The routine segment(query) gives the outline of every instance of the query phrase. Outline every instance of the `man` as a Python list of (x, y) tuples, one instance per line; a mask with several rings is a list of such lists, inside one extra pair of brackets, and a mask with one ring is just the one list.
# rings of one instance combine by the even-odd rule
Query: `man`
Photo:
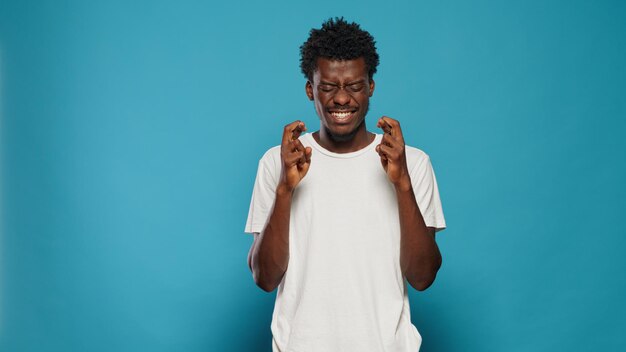
[(399, 122), (384, 115), (377, 123), (383, 134), (367, 132), (365, 118), (375, 86), (373, 78), (379, 60), (373, 37), (354, 23), (349, 23), (342, 19), (327, 20), (319, 30), (313, 29), (301, 49), (301, 68), (306, 78), (305, 93), (314, 105), (320, 120), (320, 131), (307, 134), (304, 122), (296, 121), (285, 126), (281, 145), (268, 150), (260, 161), (245, 232), (255, 234), (248, 258), (255, 282), (266, 292), (278, 289), (271, 328), (274, 352), (299, 351), (419, 351), (421, 336), (411, 323), (406, 280), (417, 290), (424, 290), (431, 285), (441, 264), (441, 256), (435, 241), (435, 231), (446, 228), (434, 173), (428, 156), (418, 149), (406, 146)]

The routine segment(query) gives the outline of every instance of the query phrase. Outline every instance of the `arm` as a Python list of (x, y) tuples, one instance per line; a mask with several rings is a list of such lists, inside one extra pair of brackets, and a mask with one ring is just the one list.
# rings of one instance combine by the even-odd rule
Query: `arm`
[(426, 226), (416, 202), (414, 193), (412, 187), (407, 191), (401, 190), (396, 186), (396, 192), (398, 200), (401, 234), (401, 250), (400, 257), (401, 269), (411, 286), (420, 291), (427, 289), (434, 281), (442, 262), (442, 258), (435, 239), (435, 232), (434, 228)]
[(406, 161), (405, 146), (399, 123), (391, 118), (384, 117), (379, 120), (378, 124), (385, 132), (381, 143), (376, 149), (380, 156), (382, 165), (395, 188), (398, 204), (401, 235), (400, 252), (400, 265), (403, 274), (414, 288), (421, 291), (426, 289), (434, 282), (437, 272), (441, 266), (442, 258), (435, 240), (434, 228), (427, 228), (416, 201)]
[(301, 133), (306, 129), (304, 124), (300, 120), (285, 126), (281, 148), (281, 161), (282, 165), (281, 178), (276, 190), (276, 197), (273, 208), (270, 214), (266, 225), (262, 232), (254, 234), (254, 241), (249, 252), (248, 263), (256, 283), (259, 287), (268, 292), (274, 290), (280, 283), (287, 269), (289, 257), (289, 226), (292, 195), (297, 185), (306, 174), (310, 165), (311, 147), (304, 148), (298, 138)]

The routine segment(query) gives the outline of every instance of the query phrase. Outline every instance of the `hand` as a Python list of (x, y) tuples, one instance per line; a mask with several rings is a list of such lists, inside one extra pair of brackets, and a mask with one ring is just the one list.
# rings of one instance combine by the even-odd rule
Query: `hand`
[(381, 143), (376, 146), (376, 150), (380, 156), (382, 165), (389, 179), (396, 188), (396, 189), (407, 190), (411, 189), (411, 182), (406, 161), (405, 146), (399, 122), (383, 115), (378, 121), (377, 126), (383, 130), (384, 134)]
[(292, 192), (308, 172), (310, 164), (312, 151), (311, 147), (304, 147), (298, 138), (303, 131), (306, 131), (306, 125), (301, 121), (295, 121), (285, 126), (282, 139), (281, 148), (281, 161), (282, 165), (281, 178), (279, 185), (279, 189)]

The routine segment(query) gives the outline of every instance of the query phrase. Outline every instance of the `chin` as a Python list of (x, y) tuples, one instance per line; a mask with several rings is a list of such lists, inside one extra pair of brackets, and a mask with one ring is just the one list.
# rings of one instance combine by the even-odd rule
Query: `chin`
[(354, 129), (353, 131), (346, 133), (339, 134), (329, 130), (329, 133), (332, 139), (338, 142), (345, 142), (353, 139), (358, 129)]
[(359, 128), (363, 125), (364, 121), (365, 120), (361, 120), (354, 128), (349, 131), (345, 132), (346, 131), (339, 131), (326, 127), (326, 129), (331, 138), (335, 141), (340, 142), (344, 142), (352, 140), (359, 130)]

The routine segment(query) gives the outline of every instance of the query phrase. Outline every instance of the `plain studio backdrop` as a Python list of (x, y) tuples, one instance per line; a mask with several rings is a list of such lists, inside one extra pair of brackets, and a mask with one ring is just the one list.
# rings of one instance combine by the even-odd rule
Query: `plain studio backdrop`
[(304, 94), (305, 81), (299, 70), (299, 48), (311, 29), (334, 15), (358, 22), (376, 37), (381, 59), (367, 123), (372, 130), (381, 114), (401, 120), (406, 142), (430, 154), (438, 180), (448, 228), (437, 236), (444, 260), (435, 284), (424, 293), (410, 289), (413, 321), (424, 338), (422, 351), (617, 351), (626, 349), (626, 224), (626, 4), (621, 1), (321, 1), (317, 2), (13, 1), (0, 2), (0, 126), (1, 136), (0, 351), (270, 351), (270, 323), (275, 293), (267, 294), (255, 286), (245, 260), (252, 238), (243, 232), (258, 160), (269, 147), (279, 144), (283, 125), (300, 118), (314, 131), (320, 126), (313, 107)]

